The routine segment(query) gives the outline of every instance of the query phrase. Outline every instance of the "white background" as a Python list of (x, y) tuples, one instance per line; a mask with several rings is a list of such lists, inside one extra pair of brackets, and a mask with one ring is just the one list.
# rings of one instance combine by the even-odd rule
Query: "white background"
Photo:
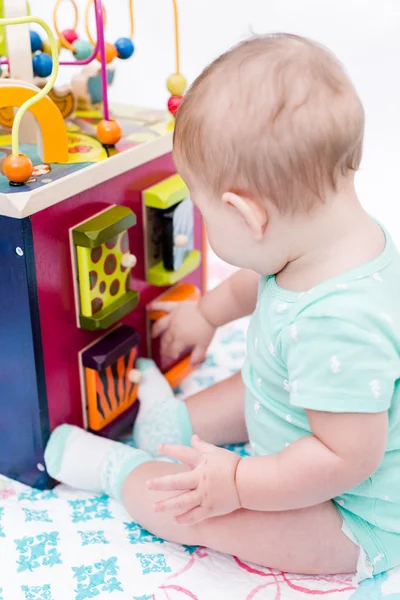
[[(234, 44), (251, 34), (278, 31), (294, 32), (314, 38), (330, 47), (345, 64), (354, 81), (366, 108), (367, 126), (364, 158), (357, 182), (359, 193), (365, 207), (386, 224), (400, 245), (400, 188), (399, 184), (400, 160), (400, 10), (400, 0), (178, 0), (180, 9), (182, 71), (191, 82), (207, 63)], [(117, 76), (111, 91), (111, 100), (138, 105), (164, 107), (168, 94), (165, 87), (165, 78), (174, 71), (174, 57), (172, 0), (135, 0), (136, 24), (135, 42), (137, 49), (135, 56), (129, 61), (117, 61)], [(128, 35), (128, 10), (126, 0), (104, 0), (110, 16), (105, 38), (112, 42), (119, 37)], [(31, 10), (51, 22), (51, 10), (54, 3), (50, 0), (31, 0)], [(72, 12), (66, 0), (60, 11), (61, 28), (70, 28)], [(63, 68), (60, 79), (65, 82), (71, 75), (71, 69)], [(82, 9), (80, 34), (84, 37)], [(84, 7), (85, 1), (77, 0), (79, 6)], [(257, 93), (257, 81), (253, 92)]]

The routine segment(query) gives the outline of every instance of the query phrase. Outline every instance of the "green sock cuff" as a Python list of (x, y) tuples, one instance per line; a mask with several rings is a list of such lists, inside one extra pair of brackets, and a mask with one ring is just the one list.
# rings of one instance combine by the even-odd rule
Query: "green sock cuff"
[(116, 499), (122, 502), (122, 490), (124, 483), (130, 472), (131, 472), (138, 467), (143, 464), (152, 460), (151, 456), (147, 452), (139, 450), (136, 450), (136, 455), (130, 460), (126, 461), (122, 467), (116, 480), (115, 489), (115, 495)]
[(57, 479), (57, 475), (59, 474), (68, 438), (74, 432), (74, 427), (68, 424), (64, 424), (56, 428), (51, 435), (45, 450), (44, 457), (47, 472), (53, 479)]
[[(141, 465), (152, 460), (152, 458), (147, 452), (126, 446), (122, 449), (118, 442), (119, 449), (111, 454), (104, 466), (101, 479), (102, 485), (102, 489), (106, 494), (115, 498), (122, 502), (121, 494), (123, 485), (129, 473)], [(121, 462), (121, 450), (125, 454)]]
[(182, 445), (189, 446), (191, 445), (191, 439), (193, 435), (193, 430), (192, 425), (190, 419), (189, 412), (186, 403), (180, 400), (177, 409), (177, 417), (182, 438), (181, 441)]

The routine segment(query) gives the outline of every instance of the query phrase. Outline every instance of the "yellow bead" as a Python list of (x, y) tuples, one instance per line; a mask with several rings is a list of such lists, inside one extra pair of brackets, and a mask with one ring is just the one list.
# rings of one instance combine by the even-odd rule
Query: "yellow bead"
[(174, 96), (179, 96), (183, 95), (184, 91), (186, 90), (187, 84), (186, 80), (181, 73), (176, 73), (169, 76), (167, 80), (167, 88), (170, 93)]
[[(47, 38), (43, 42), (42, 51), (50, 55), (52, 54), (50, 44)], [(60, 51), (61, 47), (61, 43), (60, 39), (56, 39), (57, 43), (58, 51)]]

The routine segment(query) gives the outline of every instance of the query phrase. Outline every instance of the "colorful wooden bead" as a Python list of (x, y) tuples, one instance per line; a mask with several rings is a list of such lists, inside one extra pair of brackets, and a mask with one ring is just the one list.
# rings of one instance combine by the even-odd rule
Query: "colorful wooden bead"
[(37, 76), (43, 78), (50, 76), (52, 71), (53, 65), (52, 57), (47, 53), (41, 52), (41, 53), (34, 55), (32, 60), (34, 73)]
[(143, 376), (142, 372), (138, 369), (131, 369), (128, 373), (128, 379), (131, 383), (138, 384), (142, 381), (143, 377)]
[(78, 35), (74, 29), (67, 29), (63, 31), (62, 30), (62, 35), (66, 40), (69, 44), (73, 44), (77, 39), (78, 41)]
[(74, 56), (76, 60), (85, 60), (90, 57), (93, 52), (93, 47), (91, 43), (87, 40), (83, 40), (77, 39), (72, 45), (74, 49)]
[[(115, 45), (105, 42), (105, 47), (106, 63), (109, 64), (118, 56), (117, 50), (115, 46)], [(101, 62), (101, 57), (100, 52), (99, 52), (96, 57), (99, 62)]]
[(128, 59), (133, 55), (134, 51), (134, 44), (129, 38), (123, 37), (118, 39), (115, 43), (115, 47), (117, 51), (119, 59)]
[(172, 96), (181, 96), (185, 91), (187, 86), (187, 82), (183, 75), (179, 73), (174, 73), (168, 77), (167, 82), (167, 88), (169, 92), (170, 92)]
[(184, 248), (188, 245), (189, 241), (189, 237), (187, 235), (183, 234), (176, 234), (174, 237), (174, 246), (178, 248)]
[(121, 139), (122, 135), (122, 131), (120, 126), (118, 122), (114, 120), (103, 120), (98, 123), (97, 129), (97, 136), (100, 142), (105, 145), (114, 145)]
[(32, 163), (29, 157), (23, 154), (19, 154), (17, 157), (11, 154), (4, 160), (3, 165), (3, 169), (5, 176), (9, 179), (11, 183), (21, 184), (26, 182), (32, 175), (33, 167)]
[(171, 114), (175, 117), (177, 113), (183, 98), (182, 96), (171, 96), (168, 101), (168, 109)]
[(137, 257), (134, 255), (129, 253), (125, 253), (122, 258), (121, 263), (122, 266), (127, 269), (131, 269), (135, 267), (137, 263)]
[(30, 37), (31, 49), (32, 53), (34, 53), (42, 49), (43, 45), (43, 42), (41, 36), (35, 31), (30, 30)]
[[(48, 39), (45, 39), (43, 42), (42, 51), (50, 55), (51, 57), (52, 53), (52, 52), (50, 44)], [(58, 51), (60, 51), (61, 47), (62, 47), (60, 38), (56, 40)]]

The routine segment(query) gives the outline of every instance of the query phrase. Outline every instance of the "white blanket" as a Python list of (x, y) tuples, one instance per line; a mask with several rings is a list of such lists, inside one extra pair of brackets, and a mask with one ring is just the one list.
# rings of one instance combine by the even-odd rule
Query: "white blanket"
[[(285, 574), (243, 563), (232, 557), (206, 550), (179, 546), (163, 542), (133, 523), (120, 505), (104, 496), (94, 496), (62, 486), (50, 491), (41, 492), (0, 477), (0, 600), (84, 600), (94, 598), (101, 600), (185, 600), (302, 600), (308, 597), (322, 597), (333, 600), (400, 600), (400, 569), (363, 583), (356, 591), (350, 577), (308, 577)], [(245, 351), (245, 322), (226, 327), (219, 332), (206, 363), (184, 383), (182, 393), (191, 393), (237, 371), (243, 362)]]

